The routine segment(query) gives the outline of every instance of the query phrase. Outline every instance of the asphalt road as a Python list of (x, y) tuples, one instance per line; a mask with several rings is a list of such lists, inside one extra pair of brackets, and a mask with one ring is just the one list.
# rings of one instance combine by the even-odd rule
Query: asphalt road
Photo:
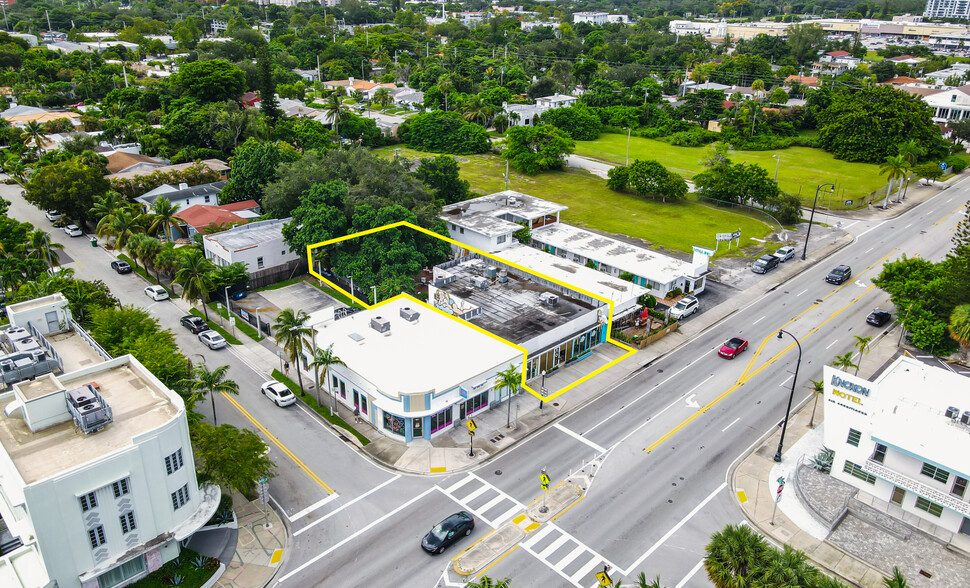
[[(227, 364), (242, 393), (233, 399), (216, 398), (218, 421), (255, 429), (270, 441), (279, 475), (270, 482), (270, 493), (288, 518), (293, 537), (276, 580), (280, 586), (435, 586), (452, 556), (540, 494), (537, 472), (544, 466), (555, 484), (604, 449), (610, 452), (585, 498), (488, 569), (491, 577), (511, 577), (515, 586), (592, 586), (604, 562), (614, 567), (613, 577), (659, 576), (668, 588), (710, 586), (699, 564), (710, 533), (743, 518), (724, 481), (731, 464), (783, 418), (798, 353), (791, 337), (776, 339), (780, 327), (797, 336), (803, 349), (795, 402), (810, 394), (809, 379), (820, 379), (822, 366), (853, 347), (853, 335), (877, 335), (881, 330), (865, 325), (864, 318), (873, 307), (889, 308), (886, 296), (870, 283), (884, 262), (909, 254), (939, 261), (949, 249), (951, 235), (970, 190), (959, 184), (895, 219), (881, 223), (851, 222), (843, 225), (856, 239), (850, 246), (762, 296), (674, 352), (620, 384), (604, 396), (507, 451), (474, 472), (439, 477), (398, 475), (372, 464), (299, 407), (279, 409), (258, 395), (258, 386), (266, 377), (230, 350), (210, 351), (177, 323), (183, 313), (170, 302), (154, 303), (141, 293), (146, 284), (134, 274), (120, 276), (109, 270), (110, 253), (55, 230), (54, 239), (65, 244), (78, 277), (103, 279), (122, 302), (146, 307), (175, 333), (179, 344), (194, 361), (200, 352), (210, 365)], [(419, 539), (436, 521), (459, 509), (471, 510), (479, 522), (473, 534), (443, 556), (428, 556), (419, 547)], [(44, 228), (50, 226), (41, 212), (24, 203), (12, 187), (0, 186), (0, 196), (12, 201), (11, 215)], [(750, 349), (733, 362), (716, 357), (716, 348), (732, 335), (749, 339)], [(840, 287), (824, 283), (824, 275), (839, 262), (852, 265), (854, 276)]]

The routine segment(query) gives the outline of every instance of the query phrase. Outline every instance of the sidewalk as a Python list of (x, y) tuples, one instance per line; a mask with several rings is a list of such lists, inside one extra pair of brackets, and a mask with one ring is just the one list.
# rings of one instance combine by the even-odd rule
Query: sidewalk
[[(288, 529), (274, 509), (267, 505), (255, 501), (242, 503), (234, 508), (238, 522), (238, 541), (235, 547), (235, 551), (223, 574), (213, 586), (228, 588), (262, 588), (270, 583), (281, 565), (289, 537)], [(234, 498), (242, 499), (241, 495)]]
[[(776, 428), (729, 473), (729, 481), (743, 513), (756, 529), (777, 544), (788, 545), (805, 553), (813, 564), (853, 585), (868, 588), (883, 588), (883, 578), (891, 575), (893, 566), (899, 566), (911, 587), (916, 588), (965, 586), (970, 562), (927, 534), (870, 507), (854, 487), (817, 472), (805, 463), (823, 447), (824, 399), (819, 401), (814, 419), (815, 428), (809, 427), (813, 406), (811, 397), (801, 406), (794, 409), (789, 422), (781, 464), (773, 461), (782, 429)], [(898, 327), (879, 340), (862, 363), (861, 376), (869, 379), (891, 361), (897, 352)], [(776, 493), (780, 476), (785, 478), (786, 485), (776, 509)], [(932, 580), (919, 575), (921, 568), (936, 571)], [(844, 509), (851, 501), (854, 507), (851, 512)]]

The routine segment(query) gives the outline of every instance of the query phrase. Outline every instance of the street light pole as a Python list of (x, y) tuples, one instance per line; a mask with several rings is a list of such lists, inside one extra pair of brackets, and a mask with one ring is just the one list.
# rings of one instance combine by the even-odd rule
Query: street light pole
[(774, 175), (774, 180), (777, 184), (777, 180), (780, 163), (780, 157), (777, 153), (771, 156), (776, 159), (776, 169)]
[(783, 333), (792, 337), (797, 345), (798, 351), (798, 356), (787, 407), (781, 435), (776, 453), (774, 457), (774, 462), (782, 462), (782, 457), (783, 445), (786, 433), (795, 388), (802, 355), (802, 350), (799, 341), (794, 335), (787, 331), (783, 330), (779, 330), (777, 338), (782, 339)]
[(377, 301), (376, 285), (372, 286), (371, 285), (373, 296), (373, 304), (376, 305)]
[[(543, 396), (546, 394), (546, 390), (544, 384), (546, 375), (546, 371), (543, 371), (541, 375), (542, 375), (542, 378), (540, 390), (541, 395)], [(542, 410), (543, 406), (543, 401), (540, 397), (540, 402), (539, 407), (540, 411)]]
[(629, 166), (630, 141), (632, 132), (632, 127), (628, 127), (628, 140), (626, 158), (626, 165)]
[(227, 319), (230, 323), (232, 330), (233, 337), (235, 337), (235, 333), (234, 326), (231, 315), (231, 309), (229, 301), (228, 290), (231, 286), (226, 286), (224, 289), (225, 298), (226, 302), (226, 307)]
[(807, 230), (805, 243), (801, 259), (806, 260), (807, 248), (808, 242), (813, 222), (818, 196), (821, 188), (825, 186), (831, 186), (833, 192), (836, 186), (832, 183), (825, 183), (827, 184), (822, 184), (817, 187), (814, 199), (810, 218), (810, 222)]

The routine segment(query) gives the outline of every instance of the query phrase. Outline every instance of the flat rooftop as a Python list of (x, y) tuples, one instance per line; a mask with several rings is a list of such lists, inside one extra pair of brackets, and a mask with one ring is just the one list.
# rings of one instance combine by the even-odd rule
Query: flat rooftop
[[(567, 297), (563, 293), (532, 281), (509, 271), (507, 283), (502, 283), (492, 280), (487, 291), (472, 285), (471, 277), (483, 277), (489, 264), (486, 260), (474, 258), (447, 268), (446, 271), (457, 277), (457, 281), (438, 288), (479, 308), (482, 312), (481, 316), (471, 318), (469, 322), (508, 341), (521, 345), (541, 334), (567, 323), (576, 317), (594, 310), (597, 306)], [(552, 293), (559, 297), (558, 305), (550, 307), (540, 302), (538, 297), (545, 293)]]
[(645, 288), (566, 259), (555, 256), (535, 248), (526, 246), (517, 246), (497, 252), (495, 256), (524, 267), (537, 273), (545, 275), (580, 289), (585, 290), (615, 303), (638, 299), (642, 295), (649, 291)]
[(65, 332), (43, 336), (54, 348), (61, 357), (63, 362), (63, 372), (68, 373), (105, 361), (102, 357), (85, 341), (74, 330)]
[(876, 381), (878, 387), (873, 392), (870, 400), (875, 402), (872, 417), (872, 436), (885, 444), (897, 447), (917, 456), (930, 460), (966, 478), (970, 478), (970, 427), (954, 422), (945, 416), (946, 409), (951, 406), (959, 409), (961, 416), (964, 411), (970, 411), (970, 397), (966, 394), (970, 386), (970, 379), (942, 368), (930, 366), (915, 359), (903, 356), (897, 359)]
[(53, 294), (17, 303), (7, 305), (7, 311), (14, 314), (47, 306), (56, 303), (66, 302), (66, 298), (60, 292)]
[(662, 283), (668, 283), (681, 276), (692, 275), (692, 264), (661, 253), (636, 246), (584, 229), (559, 222), (544, 226), (532, 231), (532, 238), (540, 243), (581, 255), (627, 272)]
[(568, 207), (511, 190), (506, 190), (484, 196), (448, 205), (442, 208), (441, 218), (487, 236), (494, 236), (521, 229), (521, 227), (512, 221), (512, 217), (532, 219), (549, 215), (555, 215)]
[(238, 251), (254, 247), (282, 237), (282, 230), (284, 225), (292, 220), (290, 217), (286, 219), (275, 219), (256, 222), (244, 225), (226, 231), (204, 236), (205, 240), (217, 243), (228, 251)]
[[(335, 353), (348, 367), (375, 386), (380, 392), (392, 399), (405, 394), (434, 392), (441, 393), (479, 375), (521, 360), (522, 352), (509, 345), (477, 331), (459, 320), (402, 297), (327, 324), (317, 330), (317, 346), (324, 348), (333, 343)], [(389, 335), (382, 334), (369, 325), (373, 317), (382, 317), (390, 323)], [(400, 310), (406, 307), (419, 312), (418, 321), (411, 322), (401, 317)]]
[(9, 417), (0, 412), (0, 442), (27, 485), (58, 474), (132, 445), (132, 437), (163, 425), (175, 417), (181, 408), (172, 403), (167, 393), (126, 363), (91, 374), (76, 375), (70, 374), (57, 378), (50, 376), (15, 385), (28, 399), (36, 399), (49, 394), (64, 394), (61, 390), (70, 390), (94, 381), (98, 384), (102, 396), (113, 411), (113, 422), (100, 432), (86, 435), (75, 429), (72, 419), (36, 432), (31, 432), (23, 419), (18, 416)]

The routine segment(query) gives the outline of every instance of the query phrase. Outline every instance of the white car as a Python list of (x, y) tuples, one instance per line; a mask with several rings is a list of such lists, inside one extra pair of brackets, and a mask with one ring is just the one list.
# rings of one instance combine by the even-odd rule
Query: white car
[(57, 220), (63, 216), (63, 214), (55, 210), (48, 210), (45, 215), (47, 219), (51, 222), (53, 222)]
[(296, 402), (296, 398), (288, 388), (283, 383), (273, 380), (264, 383), (260, 389), (262, 394), (271, 400), (278, 406), (283, 407), (292, 405)]
[(64, 228), (65, 233), (71, 237), (78, 237), (83, 236), (83, 231), (78, 226), (74, 224), (70, 224)]
[(209, 330), (198, 334), (198, 338), (212, 350), (224, 348), (227, 344), (226, 339), (222, 337), (219, 333), (213, 330)]
[(161, 286), (156, 285), (152, 286), (146, 287), (144, 291), (146, 295), (156, 301), (160, 301), (164, 300), (169, 299), (169, 293)]
[(686, 296), (676, 303), (670, 310), (670, 317), (679, 320), (691, 315), (697, 312), (699, 308), (699, 302), (697, 298), (693, 296)]
[(774, 257), (778, 258), (780, 262), (784, 262), (790, 259), (793, 259), (795, 255), (795, 247), (791, 246), (787, 246), (780, 248), (774, 253)]

